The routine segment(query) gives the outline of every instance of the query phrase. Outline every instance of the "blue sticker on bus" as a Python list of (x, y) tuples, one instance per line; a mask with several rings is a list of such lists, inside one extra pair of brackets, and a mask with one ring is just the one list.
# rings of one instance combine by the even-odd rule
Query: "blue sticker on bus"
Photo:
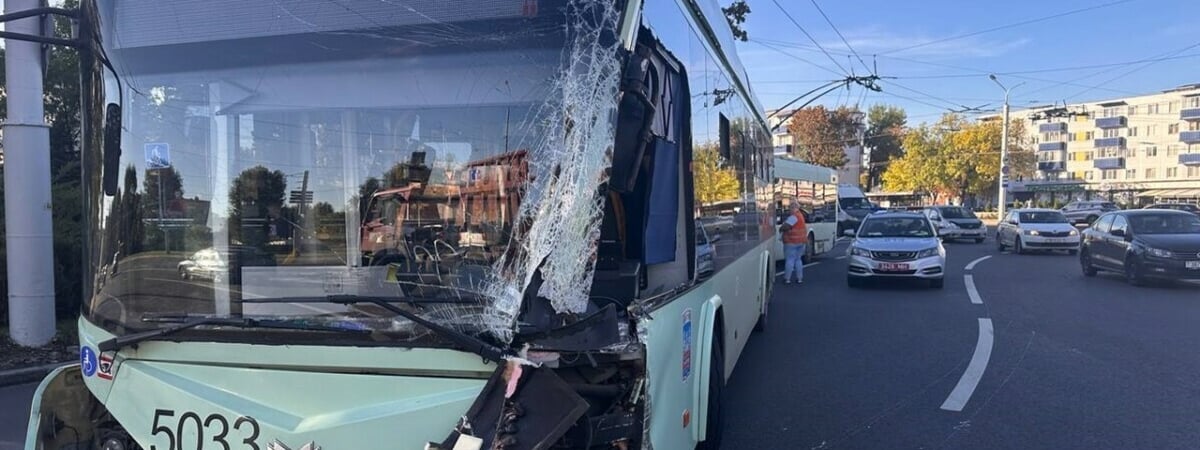
[(684, 311), (682, 317), (683, 321), (682, 328), (683, 347), (682, 356), (682, 379), (686, 382), (690, 376), (692, 365), (692, 310), (689, 308)]
[(82, 346), (80, 349), (80, 360), (82, 372), (85, 376), (90, 377), (96, 373), (98, 366), (97, 355), (94, 350), (86, 346)]

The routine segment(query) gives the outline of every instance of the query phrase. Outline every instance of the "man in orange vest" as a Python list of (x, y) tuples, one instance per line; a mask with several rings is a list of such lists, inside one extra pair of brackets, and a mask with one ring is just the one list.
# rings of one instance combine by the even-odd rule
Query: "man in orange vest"
[(791, 214), (780, 227), (781, 237), (786, 258), (785, 269), (783, 275), (785, 284), (791, 284), (793, 271), (797, 283), (803, 283), (803, 264), (802, 257), (805, 253), (806, 246), (808, 242), (808, 232), (806, 222), (798, 202), (791, 202), (790, 207)]

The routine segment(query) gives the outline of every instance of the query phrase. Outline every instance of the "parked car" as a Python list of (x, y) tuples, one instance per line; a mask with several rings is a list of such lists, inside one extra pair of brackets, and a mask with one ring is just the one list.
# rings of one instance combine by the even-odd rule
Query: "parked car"
[(696, 271), (698, 279), (710, 276), (715, 270), (715, 248), (714, 243), (720, 240), (720, 234), (714, 234), (711, 239), (704, 226), (696, 226), (695, 232), (696, 240)]
[(709, 230), (715, 233), (726, 232), (731, 231), (734, 226), (734, 220), (733, 216), (720, 215), (716, 216), (706, 216), (698, 218), (698, 220), (706, 230)]
[(923, 213), (928, 217), (938, 230), (938, 234), (945, 240), (962, 239), (972, 239), (977, 243), (981, 243), (985, 240), (986, 228), (983, 223), (971, 210), (958, 206), (931, 206), (924, 208)]
[(857, 232), (850, 230), (855, 236), (848, 249), (849, 265), (847, 276), (847, 286), (856, 287), (869, 279), (902, 278), (926, 280), (932, 287), (942, 288), (944, 284), (945, 250), (930, 220), (924, 214), (907, 212), (878, 212), (865, 217)]
[(998, 250), (1003, 251), (1011, 247), (1015, 253), (1020, 254), (1038, 250), (1064, 250), (1073, 255), (1078, 251), (1080, 240), (1080, 233), (1062, 212), (1051, 209), (1017, 209), (1008, 212), (1005, 218), (998, 223), (996, 237)]
[(1180, 211), (1142, 209), (1109, 213), (1100, 217), (1090, 229), (1084, 231), (1080, 257), (1081, 270), (1085, 276), (1095, 276), (1098, 270), (1109, 270), (1123, 274), (1131, 285), (1140, 286), (1152, 279), (1175, 280), (1200, 280), (1200, 216)]
[(1100, 216), (1108, 212), (1120, 210), (1114, 203), (1107, 201), (1076, 201), (1068, 204), (1060, 210), (1073, 224), (1091, 224)]
[(236, 246), (230, 245), (227, 251), (220, 251), (212, 247), (200, 250), (177, 264), (177, 270), (180, 278), (185, 280), (198, 279), (221, 281), (228, 278), (229, 282), (236, 284), (241, 284), (241, 268), (249, 266), (275, 266), (276, 262), (274, 256), (257, 248), (248, 246)]
[(1159, 203), (1157, 204), (1153, 204), (1145, 207), (1145, 209), (1163, 209), (1183, 211), (1198, 215), (1200, 215), (1200, 208), (1196, 205), (1184, 203)]

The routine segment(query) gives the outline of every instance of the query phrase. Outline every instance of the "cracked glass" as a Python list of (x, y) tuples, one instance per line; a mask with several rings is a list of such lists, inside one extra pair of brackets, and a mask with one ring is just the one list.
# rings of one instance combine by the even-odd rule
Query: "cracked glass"
[(503, 342), (511, 340), (524, 292), (537, 269), (545, 280), (537, 291), (559, 312), (580, 313), (586, 308), (603, 203), (597, 192), (610, 164), (620, 65), (615, 31), (621, 16), (617, 5), (601, 1), (295, 0), (253, 1), (98, 0), (101, 41), (117, 75), (105, 72), (105, 101), (124, 103), (119, 193), (91, 199), (93, 290), (86, 307), (89, 318), (117, 335), (160, 326), (144, 318), (171, 314), (287, 317), (350, 329), (396, 333), (409, 342), (429, 332), (375, 306), (327, 303), (321, 299), (357, 296), (392, 298), (426, 317), (451, 328)]

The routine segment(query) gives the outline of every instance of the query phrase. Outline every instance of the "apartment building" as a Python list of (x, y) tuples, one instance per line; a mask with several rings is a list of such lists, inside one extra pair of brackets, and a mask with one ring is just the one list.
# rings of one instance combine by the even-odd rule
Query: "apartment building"
[(1200, 84), (1191, 84), (1153, 94), (1086, 103), (1037, 107), (1013, 111), (1009, 120), (1026, 122), (1027, 144), (1037, 151), (1037, 174), (1034, 179), (1009, 182), (1009, 191), (1017, 201), (1031, 200), (1037, 203), (1062, 202), (1071, 200), (1099, 198), (1114, 200), (1130, 206), (1159, 201), (1200, 201)]

